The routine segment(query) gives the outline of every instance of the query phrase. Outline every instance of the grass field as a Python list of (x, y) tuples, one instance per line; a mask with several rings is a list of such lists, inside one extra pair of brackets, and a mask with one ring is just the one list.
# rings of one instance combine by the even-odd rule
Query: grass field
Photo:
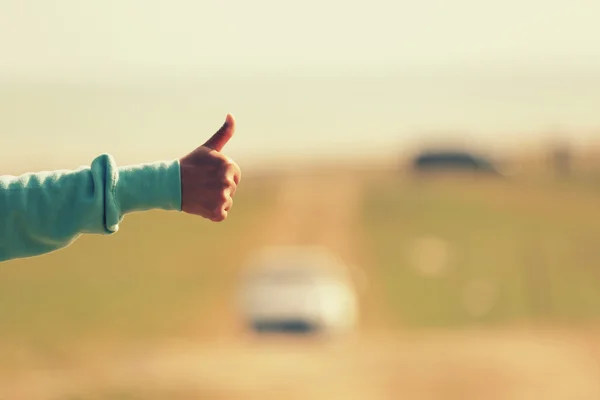
[[(283, 234), (288, 224), (297, 226), (300, 239), (307, 241), (306, 227), (314, 223), (314, 238), (356, 229), (345, 234), (354, 241), (343, 244), (359, 256), (370, 283), (371, 294), (380, 291), (390, 331), (403, 335), (414, 329), (439, 330), (451, 348), (473, 351), (470, 356), (491, 362), (498, 354), (489, 352), (481, 343), (470, 350), (463, 345), (468, 340), (448, 331), (486, 327), (498, 332), (516, 326), (552, 326), (589, 334), (600, 319), (600, 189), (594, 182), (556, 182), (546, 179), (524, 179), (504, 181), (464, 179), (421, 181), (377, 174), (377, 178), (361, 179), (359, 205), (341, 213), (355, 221), (337, 221), (340, 227), (319, 225), (329, 206), (345, 200), (327, 191), (329, 177), (321, 177), (318, 194), (307, 187), (295, 193), (297, 206), (274, 212), (282, 181), (249, 179), (236, 195), (236, 204), (227, 223), (216, 224), (181, 214), (158, 212), (128, 215), (115, 236), (84, 236), (68, 248), (43, 257), (5, 263), (0, 270), (0, 380), (26, 376), (40, 369), (100, 364), (117, 349), (128, 354), (166, 340), (214, 340), (220, 334), (214, 329), (222, 309), (214, 307), (228, 295), (237, 270), (251, 250), (265, 243), (263, 236), (279, 221), (279, 228), (269, 232)], [(244, 363), (255, 366), (256, 381), (274, 381), (276, 357), (282, 357), (280, 368), (296, 373), (294, 365), (326, 365), (338, 371), (341, 380), (360, 382), (369, 372), (394, 371), (388, 382), (369, 387), (391, 387), (399, 379), (409, 385), (410, 368), (422, 364), (423, 372), (444, 359), (451, 370), (458, 365), (475, 372), (475, 364), (461, 361), (465, 355), (441, 348), (430, 354), (426, 349), (442, 345), (438, 338), (424, 343), (403, 336), (406, 341), (384, 340), (351, 350), (341, 358), (325, 352), (312, 360), (300, 350), (246, 349), (235, 355), (233, 348), (210, 345), (191, 358), (199, 375), (208, 375), (215, 364), (230, 370)], [(216, 392), (181, 389), (150, 390), (139, 384), (104, 387), (86, 397), (31, 397), (51, 400), (84, 399), (232, 398)], [(459, 399), (472, 388), (456, 370), (456, 381), (438, 383), (440, 394), (452, 383)], [(495, 348), (502, 348), (503, 342), (491, 333), (486, 336)], [(535, 351), (551, 355), (555, 344)], [(296, 211), (305, 214), (287, 220), (284, 214)], [(354, 398), (385, 398), (375, 394), (365, 397), (354, 391)], [(169, 365), (170, 355), (156, 357)], [(228, 354), (216, 356), (212, 352), (220, 349)], [(231, 377), (215, 373), (214, 380)], [(343, 187), (339, 188), (340, 193), (353, 193)], [(319, 196), (328, 196), (323, 204)]]
[(220, 224), (178, 213), (160, 211), (127, 215), (116, 234), (109, 236), (84, 235), (67, 248), (44, 256), (7, 262), (0, 270), (0, 366), (21, 363), (24, 351), (28, 356), (54, 359), (79, 345), (155, 339), (174, 336), (198, 336), (210, 330), (210, 321), (205, 316), (213, 297), (217, 294), (232, 267), (241, 262), (260, 230), (261, 218), (268, 210), (275, 186), (269, 182), (256, 181), (240, 189), (230, 219)]
[[(589, 184), (576, 185), (538, 180), (512, 181), (492, 180), (434, 181), (387, 180), (371, 183), (365, 191), (363, 219), (376, 269), (386, 288), (396, 323), (405, 326), (450, 326), (535, 323), (570, 324), (598, 321), (600, 317), (600, 249), (597, 242), (600, 237), (600, 190)], [(422, 255), (419, 260), (419, 253), (429, 253), (429, 260)]]

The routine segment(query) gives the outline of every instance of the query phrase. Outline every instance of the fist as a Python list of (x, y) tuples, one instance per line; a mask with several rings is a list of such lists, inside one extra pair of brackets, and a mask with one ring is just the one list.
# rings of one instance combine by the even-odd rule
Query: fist
[(229, 113), (224, 124), (207, 142), (179, 160), (181, 168), (182, 202), (182, 211), (191, 214), (201, 216), (216, 222), (225, 220), (233, 204), (233, 197), (241, 178), (240, 168), (230, 159), (220, 152), (235, 132), (235, 120)]

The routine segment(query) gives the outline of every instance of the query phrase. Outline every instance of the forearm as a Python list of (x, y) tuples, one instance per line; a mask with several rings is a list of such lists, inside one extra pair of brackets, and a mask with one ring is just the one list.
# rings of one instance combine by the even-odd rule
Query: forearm
[(105, 154), (94, 159), (91, 166), (71, 171), (58, 171), (28, 174), (17, 177), (9, 176), (0, 177), (0, 261), (44, 254), (67, 246), (83, 233), (111, 234), (117, 231), (124, 215), (130, 212), (154, 209), (181, 210), (181, 191), (180, 166), (177, 160), (130, 166), (118, 168), (113, 158)]

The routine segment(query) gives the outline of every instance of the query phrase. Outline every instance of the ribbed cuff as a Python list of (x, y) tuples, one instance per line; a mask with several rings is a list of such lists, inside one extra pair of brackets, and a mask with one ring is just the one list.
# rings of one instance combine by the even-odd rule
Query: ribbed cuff
[(172, 160), (138, 165), (119, 167), (118, 179), (116, 187), (116, 194), (121, 214), (137, 211), (143, 211), (153, 209), (172, 210), (181, 211), (181, 184), (180, 165), (178, 160)]

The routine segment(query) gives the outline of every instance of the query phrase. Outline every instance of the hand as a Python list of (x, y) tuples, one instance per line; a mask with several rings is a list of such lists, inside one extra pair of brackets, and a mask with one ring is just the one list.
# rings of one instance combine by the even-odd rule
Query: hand
[(198, 215), (216, 222), (225, 220), (233, 203), (233, 197), (241, 178), (240, 167), (220, 152), (234, 134), (235, 126), (235, 121), (232, 115), (228, 114), (224, 125), (204, 144), (180, 159), (182, 195), (182, 211), (191, 214)]

